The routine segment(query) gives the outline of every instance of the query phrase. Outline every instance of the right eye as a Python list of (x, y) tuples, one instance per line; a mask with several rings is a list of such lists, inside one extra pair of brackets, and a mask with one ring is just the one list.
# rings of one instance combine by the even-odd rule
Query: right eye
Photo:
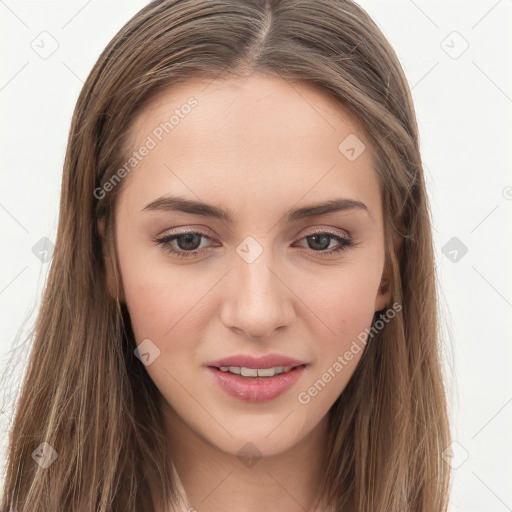
[[(183, 258), (196, 257), (204, 253), (208, 250), (204, 248), (197, 250), (200, 245), (202, 237), (209, 240), (211, 238), (201, 232), (190, 231), (182, 233), (168, 235), (155, 239), (155, 242), (161, 245), (166, 250), (178, 258)], [(176, 242), (177, 248), (173, 243)]]

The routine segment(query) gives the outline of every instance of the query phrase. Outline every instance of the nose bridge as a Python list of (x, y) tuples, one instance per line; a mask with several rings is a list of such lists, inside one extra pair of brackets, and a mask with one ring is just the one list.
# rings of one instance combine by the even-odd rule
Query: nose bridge
[(232, 276), (235, 280), (231, 289), (228, 309), (230, 313), (225, 320), (226, 326), (243, 330), (247, 336), (256, 338), (268, 336), (277, 328), (289, 324), (291, 320), (292, 310), (292, 305), (288, 296), (287, 289), (276, 274), (273, 249), (262, 241), (257, 241), (250, 236), (238, 246)]

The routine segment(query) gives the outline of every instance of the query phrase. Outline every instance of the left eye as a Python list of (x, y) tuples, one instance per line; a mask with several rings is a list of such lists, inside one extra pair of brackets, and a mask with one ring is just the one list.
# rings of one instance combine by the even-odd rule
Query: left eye
[[(199, 232), (188, 232), (179, 234), (167, 235), (153, 240), (177, 258), (197, 257), (211, 249), (209, 248), (200, 248), (201, 243), (201, 239), (212, 240), (209, 236)], [(355, 244), (351, 239), (345, 236), (336, 235), (328, 232), (313, 233), (299, 240), (306, 240), (311, 251), (322, 256), (326, 256), (347, 250)], [(338, 246), (326, 251), (333, 240), (338, 242)], [(171, 244), (174, 242), (177, 244), (177, 248)]]

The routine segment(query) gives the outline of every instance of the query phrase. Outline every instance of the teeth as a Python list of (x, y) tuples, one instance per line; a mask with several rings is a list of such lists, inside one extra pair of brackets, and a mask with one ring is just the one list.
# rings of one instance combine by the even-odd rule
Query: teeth
[(228, 372), (246, 377), (270, 377), (284, 373), (290, 371), (294, 366), (281, 367), (277, 367), (262, 369), (258, 369), (243, 367), (235, 367), (231, 366), (229, 367), (220, 367), (219, 369), (223, 372)]
[(276, 368), (269, 368), (267, 369), (260, 369), (256, 370), (257, 373), (259, 377), (271, 377), (275, 375), (276, 373)]
[(258, 375), (258, 370), (256, 369), (241, 367), (241, 375), (245, 377), (257, 377)]

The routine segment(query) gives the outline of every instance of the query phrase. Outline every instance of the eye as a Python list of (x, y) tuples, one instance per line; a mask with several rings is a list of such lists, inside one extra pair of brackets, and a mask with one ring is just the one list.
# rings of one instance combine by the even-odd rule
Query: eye
[[(320, 231), (311, 234), (300, 240), (306, 240), (309, 248), (314, 252), (319, 254), (321, 257), (326, 256), (327, 257), (331, 255), (340, 253), (341, 251), (345, 251), (356, 244), (350, 238), (329, 232), (324, 231)], [(332, 250), (326, 251), (334, 240), (338, 244), (330, 249)]]
[[(172, 235), (166, 235), (160, 238), (155, 239), (154, 241), (162, 246), (166, 250), (178, 258), (185, 258), (196, 257), (209, 250), (203, 248), (199, 250), (198, 249), (201, 243), (201, 239), (205, 239), (210, 240), (210, 237), (200, 232), (190, 231)], [(177, 248), (171, 244), (176, 241)]]
[[(211, 247), (201, 247), (202, 239), (211, 240), (209, 236), (203, 233), (194, 231), (190, 231), (177, 234), (167, 235), (154, 239), (154, 242), (162, 246), (166, 250), (178, 258), (193, 258), (209, 251)], [(302, 238), (300, 241), (307, 240), (308, 248), (313, 252), (321, 256), (328, 256), (339, 253), (348, 249), (356, 244), (348, 237), (324, 231), (319, 231)], [(328, 251), (327, 250), (334, 240), (338, 245)]]

